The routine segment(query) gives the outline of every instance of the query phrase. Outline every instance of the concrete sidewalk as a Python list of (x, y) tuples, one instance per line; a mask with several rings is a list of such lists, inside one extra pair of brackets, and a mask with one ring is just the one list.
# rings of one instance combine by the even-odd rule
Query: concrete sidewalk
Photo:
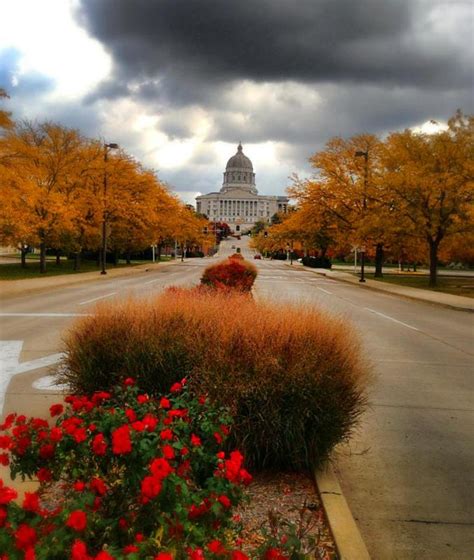
[[(360, 286), (361, 288), (372, 289), (382, 292), (389, 293), (403, 297), (442, 306), (465, 311), (474, 312), (474, 299), (467, 297), (454, 295), (441, 292), (386, 283), (366, 278), (366, 283), (360, 283), (359, 278), (349, 273), (340, 271), (306, 267), (298, 262), (293, 265), (305, 268), (304, 269), (319, 275)], [(286, 266), (291, 266), (288, 262)]]
[(106, 275), (101, 275), (99, 270), (95, 271), (46, 277), (24, 279), (18, 280), (4, 280), (0, 281), (0, 301), (4, 301), (12, 297), (25, 295), (42, 292), (86, 282), (97, 281), (106, 281), (112, 278), (131, 276), (140, 273), (157, 270), (167, 266), (181, 262), (180, 260), (171, 260), (168, 261), (117, 268), (109, 268)]

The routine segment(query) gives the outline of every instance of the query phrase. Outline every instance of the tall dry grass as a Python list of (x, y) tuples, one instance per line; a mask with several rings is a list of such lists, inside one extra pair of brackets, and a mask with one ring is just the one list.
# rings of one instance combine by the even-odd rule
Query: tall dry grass
[(204, 271), (201, 280), (202, 285), (211, 288), (223, 290), (233, 290), (243, 292), (250, 292), (257, 276), (257, 269), (253, 264), (241, 258), (236, 258), (232, 255), (228, 259), (207, 267)]
[(253, 467), (300, 468), (318, 463), (327, 457), (333, 446), (349, 436), (365, 406), (368, 368), (353, 330), (342, 320), (306, 307), (281, 307), (254, 301), (246, 295), (202, 291), (173, 290), (158, 297), (153, 303), (137, 300), (119, 304), (101, 304), (94, 317), (83, 318), (76, 322), (65, 340), (66, 354), (61, 380), (80, 392), (111, 388), (121, 377), (134, 376), (142, 388), (152, 394), (166, 392), (171, 383), (186, 376), (196, 391), (207, 393), (213, 400), (230, 407), (235, 419), (233, 443), (239, 446)]

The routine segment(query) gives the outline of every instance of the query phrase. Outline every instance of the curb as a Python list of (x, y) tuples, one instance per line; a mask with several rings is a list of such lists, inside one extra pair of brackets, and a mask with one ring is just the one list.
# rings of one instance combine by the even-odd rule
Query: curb
[[(383, 286), (375, 286), (367, 283), (363, 285), (348, 279), (337, 276), (338, 271), (333, 271), (336, 275), (327, 275), (326, 273), (313, 270), (308, 267), (304, 267), (303, 270), (307, 270), (317, 275), (337, 281), (352, 285), (358, 286), (363, 289), (372, 290), (381, 293), (389, 294), (401, 297), (410, 300), (424, 303), (464, 312), (474, 313), (474, 307), (466, 307), (462, 305), (451, 304), (430, 299), (426, 299), (423, 297), (418, 297), (415, 295), (410, 295), (397, 290), (391, 290), (390, 288)], [(416, 290), (420, 288), (412, 288)], [(452, 297), (460, 297), (454, 295)], [(288, 263), (286, 266), (290, 266)]]
[(335, 474), (330, 464), (327, 464), (319, 470), (314, 471), (314, 477), (316, 482), (317, 488), (335, 543), (339, 560), (370, 560), (370, 556), (357, 525), (353, 517)]
[[(47, 278), (42, 278), (26, 279), (11, 281), (0, 281), (0, 301), (2, 302), (12, 297), (34, 294), (49, 291), (53, 289), (67, 287), (82, 283), (94, 281), (105, 281), (112, 278), (130, 276), (139, 273), (143, 273), (162, 268), (181, 261), (171, 260), (157, 263), (151, 263), (136, 265), (129, 268), (110, 269), (107, 275), (101, 275), (98, 271), (64, 275), (59, 275)], [(16, 284), (5, 287), (4, 282), (11, 282)], [(33, 285), (39, 281), (43, 281), (41, 284)]]

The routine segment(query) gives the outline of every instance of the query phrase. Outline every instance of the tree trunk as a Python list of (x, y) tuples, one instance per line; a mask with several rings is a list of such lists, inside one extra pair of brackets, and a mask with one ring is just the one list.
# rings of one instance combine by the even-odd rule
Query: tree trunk
[(44, 242), (40, 243), (40, 273), (46, 273), (46, 246)]
[(437, 285), (437, 275), (438, 255), (438, 251), (439, 241), (434, 240), (431, 238), (428, 239), (429, 247), (429, 284), (432, 288)]
[(26, 256), (28, 248), (22, 246), (21, 251), (21, 266), (22, 268), (26, 268)]
[(80, 269), (80, 251), (78, 251), (74, 253), (74, 270), (77, 271)]
[(131, 255), (130, 251), (127, 251), (126, 254), (126, 264), (129, 265), (131, 264)]
[(61, 252), (62, 251), (58, 250), (56, 252), (56, 263), (55, 261), (56, 266), (60, 266), (61, 262), (60, 261), (60, 256)]
[(374, 277), (383, 277), (383, 270), (382, 272), (384, 257), (383, 243), (377, 243), (376, 245), (375, 264), (375, 272)]
[(162, 247), (163, 247), (161, 243), (157, 245), (157, 253), (156, 258), (159, 263), (161, 260), (162, 251)]

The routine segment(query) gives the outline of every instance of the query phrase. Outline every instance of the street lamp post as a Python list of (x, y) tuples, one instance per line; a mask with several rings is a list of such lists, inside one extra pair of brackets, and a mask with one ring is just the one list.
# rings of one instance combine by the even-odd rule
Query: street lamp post
[[(363, 202), (363, 217), (364, 219), (367, 207), (367, 199), (368, 173), (368, 162), (369, 154), (368, 150), (364, 151), (355, 151), (355, 157), (364, 157), (364, 179)], [(361, 273), (360, 277), (359, 282), (365, 282), (365, 245), (361, 249)]]
[(107, 172), (108, 150), (111, 149), (117, 149), (119, 148), (118, 144), (114, 143), (110, 143), (108, 144), (104, 144), (104, 167), (103, 190), (103, 208), (102, 231), (102, 246), (101, 250), (102, 258), (101, 257), (102, 265), (101, 274), (103, 275), (107, 274), (106, 267), (107, 238)]

